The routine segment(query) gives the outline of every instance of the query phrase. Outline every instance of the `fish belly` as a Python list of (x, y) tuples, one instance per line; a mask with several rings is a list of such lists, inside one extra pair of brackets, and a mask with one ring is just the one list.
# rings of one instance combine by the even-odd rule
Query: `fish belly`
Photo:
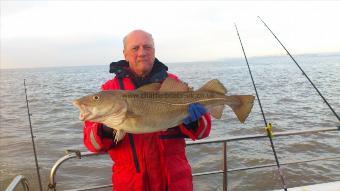
[(143, 93), (138, 95), (130, 96), (131, 99), (127, 99), (128, 110), (126, 118), (122, 124), (120, 124), (118, 128), (130, 133), (147, 133), (161, 131), (178, 125), (182, 123), (184, 119), (188, 116), (188, 106), (193, 103), (199, 103), (207, 108), (226, 104), (226, 100), (224, 95), (219, 95), (208, 92), (209, 93), (201, 92), (188, 92), (177, 94), (173, 94), (168, 92), (163, 94), (149, 95), (147, 93)]
[(172, 127), (174, 127), (182, 123), (183, 119), (188, 115), (187, 111), (188, 105), (175, 106), (162, 103), (158, 102), (139, 101), (138, 103), (129, 103), (129, 107), (127, 116), (123, 123), (117, 127), (129, 133), (137, 133), (135, 134), (144, 133), (149, 133), (153, 132), (162, 131)]

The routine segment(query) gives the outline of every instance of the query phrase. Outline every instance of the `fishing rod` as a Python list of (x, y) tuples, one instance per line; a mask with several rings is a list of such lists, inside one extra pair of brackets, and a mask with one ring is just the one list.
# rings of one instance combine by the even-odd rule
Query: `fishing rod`
[(250, 75), (255, 91), (261, 111), (265, 125), (267, 133), (271, 146), (274, 156), (278, 170), (279, 175), (281, 180), (282, 186), (285, 191), (287, 191), (287, 187), (285, 181), (280, 165), (276, 152), (274, 144), (272, 138), (273, 137), (272, 132), (272, 127), (271, 123), (268, 124), (266, 120), (262, 105), (260, 99), (255, 83), (253, 77), (248, 61), (244, 48), (242, 42), (238, 29), (236, 24), (235, 22), (235, 27), (242, 49)]
[(323, 100), (327, 105), (332, 112), (336, 117), (338, 120), (339, 121), (340, 121), (340, 117), (339, 116), (331, 106), (325, 98), (314, 84), (308, 76), (300, 66), (294, 58), (286, 48), (277, 37), (274, 33), (262, 19), (258, 16), (258, 17), (265, 26), (271, 33), (284, 49), (297, 66), (301, 71), (303, 75), (304, 75), (314, 88)]
[(31, 137), (33, 147), (35, 162), (38, 178), (39, 185), (40, 191), (42, 191), (42, 185), (40, 173), (39, 168), (37, 156), (35, 142), (34, 143), (34, 138), (31, 122), (31, 116), (32, 114), (30, 113), (27, 95), (26, 83), (26, 79), (24, 79), (24, 84), (25, 94), (27, 110), (29, 122)]

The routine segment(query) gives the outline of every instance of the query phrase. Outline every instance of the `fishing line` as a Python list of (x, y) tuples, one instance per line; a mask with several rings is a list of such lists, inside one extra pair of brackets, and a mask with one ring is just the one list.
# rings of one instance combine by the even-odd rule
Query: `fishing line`
[(271, 146), (275, 159), (278, 170), (279, 175), (281, 180), (283, 189), (286, 191), (287, 191), (287, 187), (285, 183), (285, 178), (284, 180), (283, 174), (281, 170), (280, 165), (276, 152), (273, 142), (272, 137), (271, 125), (270, 122), (268, 126), (263, 109), (258, 92), (254, 81), (253, 77), (248, 61), (243, 45), (241, 39), (241, 38), (235, 22), (235, 26), (237, 33), (242, 49), (246, 62), (250, 76), (251, 76), (252, 83), (254, 87), (256, 94), (263, 118), (265, 125), (268, 137), (270, 141)]
[(332, 112), (336, 117), (338, 120), (339, 122), (340, 120), (340, 118), (328, 102), (318, 89), (311, 80), (308, 76), (300, 66), (294, 58), (286, 48), (277, 37), (264, 21), (258, 16), (258, 17), (265, 26), (271, 33), (284, 49), (297, 66), (301, 71), (303, 75), (304, 75), (314, 88), (323, 100), (327, 105)]
[(30, 129), (32, 143), (33, 147), (35, 162), (38, 178), (39, 185), (40, 191), (42, 191), (42, 185), (40, 173), (39, 168), (37, 156), (35, 142), (34, 143), (34, 138), (31, 122), (31, 113), (30, 113), (27, 95), (26, 82), (25, 78), (24, 81), (24, 86), (26, 102), (28, 116)]

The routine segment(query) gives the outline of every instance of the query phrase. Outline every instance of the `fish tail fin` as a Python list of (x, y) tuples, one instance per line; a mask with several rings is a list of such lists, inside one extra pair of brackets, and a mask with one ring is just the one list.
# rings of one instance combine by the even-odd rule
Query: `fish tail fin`
[(196, 91), (209, 91), (218, 93), (222, 94), (226, 94), (227, 92), (227, 90), (219, 80), (215, 79), (209, 81), (205, 84), (199, 89)]
[(240, 103), (241, 104), (234, 105), (230, 105), (232, 109), (241, 123), (245, 123), (244, 122), (248, 116), (253, 106), (254, 101), (255, 97), (251, 95), (237, 95), (233, 96), (229, 96), (237, 99)]

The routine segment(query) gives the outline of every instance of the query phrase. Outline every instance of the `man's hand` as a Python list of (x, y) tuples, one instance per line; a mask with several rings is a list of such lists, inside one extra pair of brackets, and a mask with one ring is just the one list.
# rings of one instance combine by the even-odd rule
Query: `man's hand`
[(114, 138), (116, 133), (116, 130), (115, 130), (111, 128), (106, 126), (107, 125), (102, 124), (101, 131), (98, 131), (100, 137), (105, 138)]
[(194, 104), (190, 104), (188, 108), (188, 113), (189, 113), (188, 117), (183, 120), (183, 122), (186, 126), (187, 125), (191, 123), (196, 121), (208, 111), (202, 106), (203, 105), (197, 103), (192, 103)]

